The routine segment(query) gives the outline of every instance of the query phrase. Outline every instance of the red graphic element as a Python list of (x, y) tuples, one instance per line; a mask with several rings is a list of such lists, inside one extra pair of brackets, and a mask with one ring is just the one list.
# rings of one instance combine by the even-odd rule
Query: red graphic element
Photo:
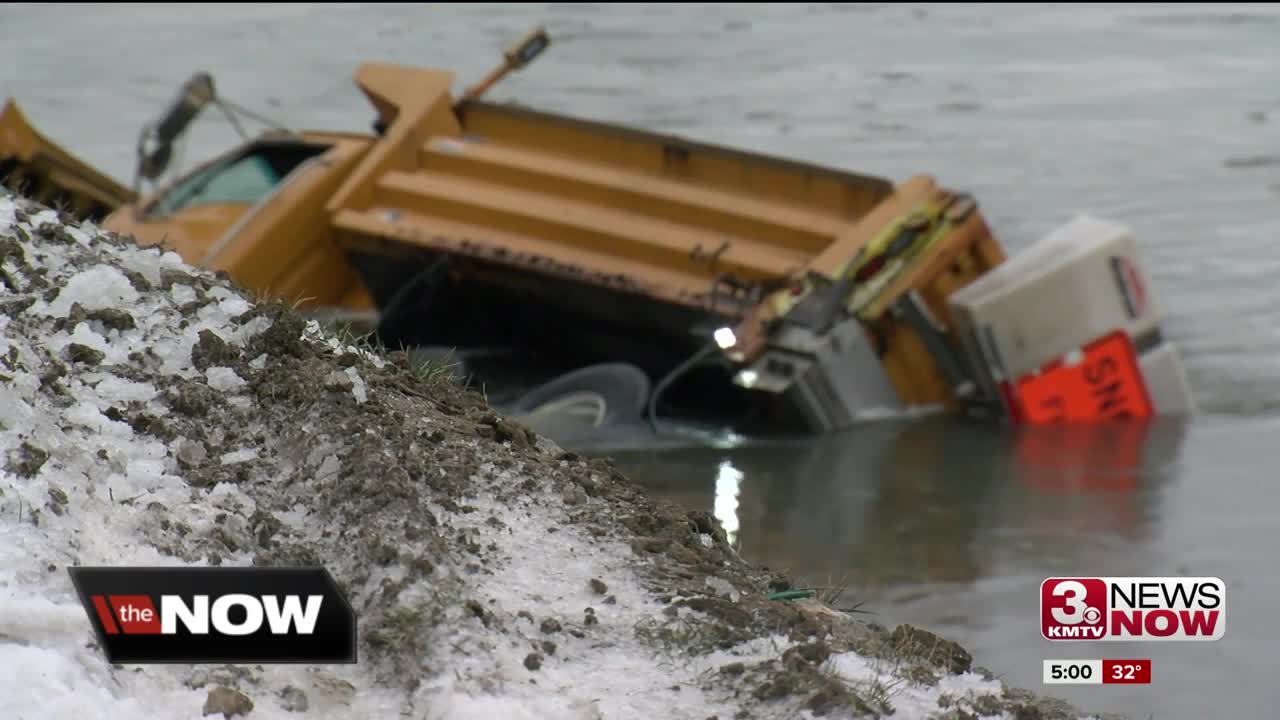
[[(1080, 424), (1057, 426), (1029, 426), (1022, 429), (1017, 438), (1017, 458), (1023, 469), (1024, 480), (1041, 493), (1071, 495), (1083, 492), (1103, 492), (1117, 494), (1118, 510), (1134, 499), (1128, 496), (1140, 485), (1139, 471), (1142, 465), (1144, 450), (1151, 427), (1149, 423), (1108, 423), (1104, 424)], [(1133, 508), (1126, 508), (1125, 514), (1132, 512)]]
[(161, 625), (159, 615), (154, 606), (151, 598), (146, 595), (110, 595), (109, 599), (120, 625), (122, 632), (126, 634), (161, 634)]
[(92, 601), (99, 619), (108, 635), (113, 635), (119, 634), (119, 630), (103, 596), (99, 595), (93, 595)]
[(1042, 636), (1050, 640), (1101, 640), (1107, 635), (1107, 584), (1102, 578), (1048, 578), (1042, 583), (1040, 595)]
[(1077, 365), (1069, 366), (1058, 360), (1046, 365), (1039, 375), (1025, 376), (1017, 381), (1013, 394), (1013, 404), (1021, 412), (1013, 413), (1014, 417), (1033, 424), (1143, 418), (1149, 418), (1155, 414), (1132, 341), (1124, 330), (1117, 330), (1083, 347), (1083, 360)]
[(1151, 684), (1152, 661), (1147, 659), (1115, 660), (1103, 659), (1103, 684)]

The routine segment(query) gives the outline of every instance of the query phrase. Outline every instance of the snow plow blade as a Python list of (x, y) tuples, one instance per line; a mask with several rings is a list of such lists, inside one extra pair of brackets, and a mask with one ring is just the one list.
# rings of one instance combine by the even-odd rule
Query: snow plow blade
[(1141, 265), (1136, 240), (1125, 226), (1096, 218), (1079, 217), (1057, 229), (1001, 267), (951, 296), (950, 303), (975, 374), (974, 400), (1015, 422), (1036, 423), (1105, 421), (1194, 413), (1195, 405), (1177, 349), (1162, 335), (1162, 313)]

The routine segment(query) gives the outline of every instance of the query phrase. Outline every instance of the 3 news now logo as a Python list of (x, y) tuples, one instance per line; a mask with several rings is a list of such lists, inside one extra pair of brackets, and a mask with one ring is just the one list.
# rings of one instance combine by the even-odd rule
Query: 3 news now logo
[(110, 663), (356, 663), (356, 615), (325, 568), (316, 567), (208, 567), (186, 568), (160, 567), (70, 567), (69, 574)]
[(1057, 641), (1107, 640), (1148, 641), (1214, 641), (1224, 636), (1226, 621), (1226, 585), (1220, 578), (1118, 577), (1093, 577), (1089, 578), (1048, 578), (1042, 582), (1040, 597), (1042, 634), (1044, 638)]

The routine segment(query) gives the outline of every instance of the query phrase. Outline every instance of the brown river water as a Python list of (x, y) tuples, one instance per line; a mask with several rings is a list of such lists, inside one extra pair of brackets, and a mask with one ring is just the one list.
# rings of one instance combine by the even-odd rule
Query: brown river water
[[(531, 105), (903, 179), (922, 171), (975, 194), (1005, 245), (1013, 252), (1080, 211), (1120, 220), (1134, 228), (1167, 318), (1165, 332), (1183, 352), (1203, 415), (1187, 422), (1049, 435), (938, 420), (873, 424), (824, 440), (723, 450), (640, 451), (618, 454), (619, 462), (658, 495), (718, 513), (733, 529), (743, 555), (819, 586), (847, 587), (840, 604), (860, 603), (881, 622), (922, 624), (960, 642), (1011, 684), (1063, 697), (1085, 709), (1142, 718), (1274, 718), (1271, 666), (1280, 631), (1264, 607), (1280, 594), (1274, 551), (1280, 544), (1280, 312), (1280, 59), (1280, 10), (1275, 6), (1181, 5), (792, 5), (464, 5), (0, 5), (0, 95), (17, 96), (40, 129), (120, 179), (128, 179), (136, 134), (193, 70), (208, 70), (225, 96), (295, 126), (365, 130), (373, 114), (350, 80), (358, 62), (375, 60), (454, 67), (461, 87), (489, 69), (505, 44), (536, 23), (547, 23), (555, 44), (535, 65), (493, 92)], [(1213, 643), (1083, 643), (1062, 648), (1040, 638), (1037, 611), (1039, 581), (1059, 575), (1212, 575), (1226, 579), (1230, 601), (1226, 637)], [(1042, 658), (1153, 658), (1152, 686), (1041, 686)], [(184, 158), (192, 163), (236, 141), (229, 126), (212, 116), (191, 139)]]

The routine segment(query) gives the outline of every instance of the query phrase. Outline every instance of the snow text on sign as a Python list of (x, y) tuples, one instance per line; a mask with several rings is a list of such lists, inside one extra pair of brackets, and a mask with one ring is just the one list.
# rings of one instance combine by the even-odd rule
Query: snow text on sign
[(1016, 415), (1028, 423), (1076, 422), (1151, 417), (1154, 411), (1132, 341), (1126, 332), (1119, 330), (1093, 342), (1083, 348), (1083, 358), (1078, 364), (1054, 363), (1037, 375), (1023, 377), (1017, 381), (1013, 401), (1018, 405)]

